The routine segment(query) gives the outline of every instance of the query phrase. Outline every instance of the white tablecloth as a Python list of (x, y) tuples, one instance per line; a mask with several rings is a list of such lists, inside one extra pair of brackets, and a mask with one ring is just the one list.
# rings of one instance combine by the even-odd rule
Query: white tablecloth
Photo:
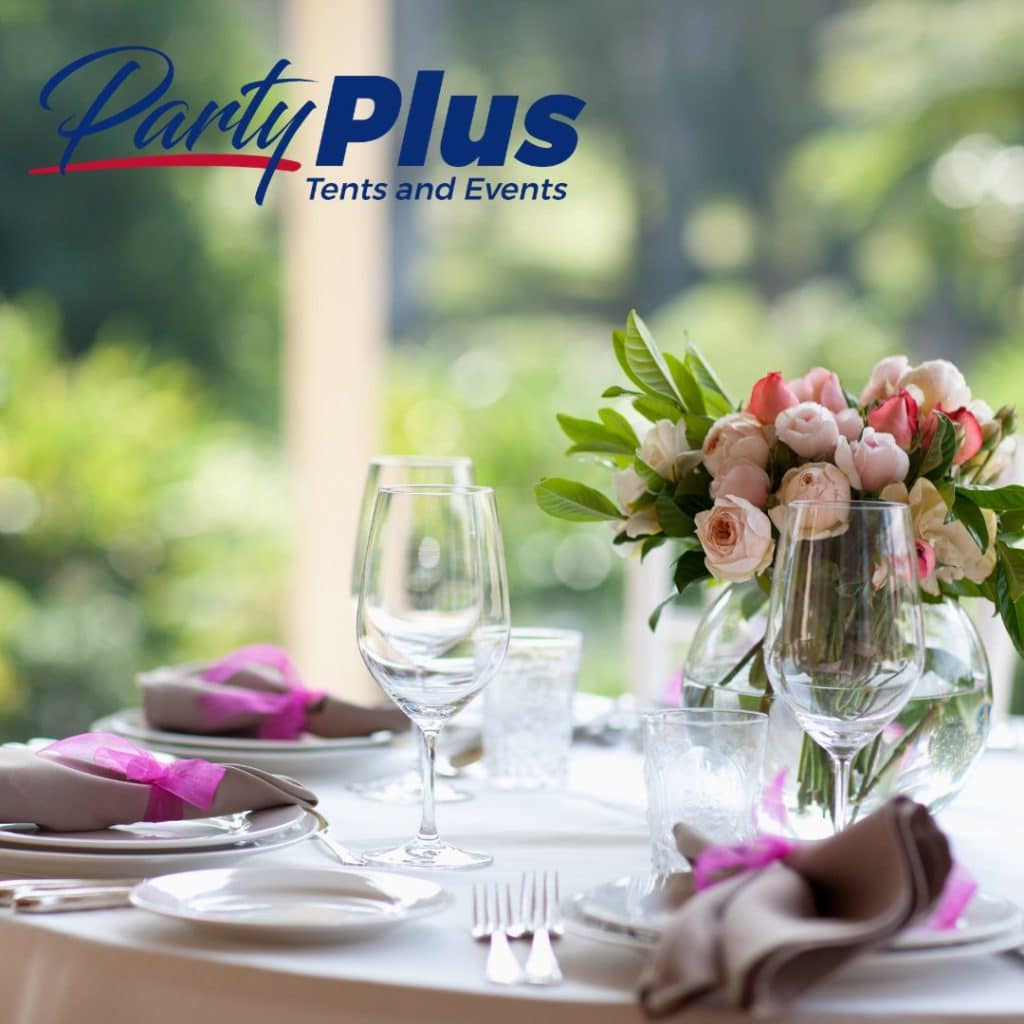
[[(643, 959), (635, 952), (568, 936), (557, 947), (567, 982), (555, 988), (496, 990), (482, 976), (486, 950), (468, 937), (471, 883), (489, 878), (516, 879), (524, 869), (558, 868), (564, 892), (645, 869), (647, 856), (640, 763), (636, 754), (580, 746), (575, 749), (570, 793), (516, 794), (493, 792), (480, 784), (476, 801), (439, 806), (439, 823), (446, 838), (496, 855), (492, 869), (443, 875), (456, 901), (440, 915), (359, 943), (309, 948), (254, 946), (208, 937), (179, 924), (127, 909), (37, 917), (0, 915), (0, 1021), (22, 1024), (87, 1024), (91, 1021), (189, 1024), (333, 1022), (502, 1024), (506, 1022), (640, 1021), (631, 991)], [(787, 1017), (809, 1022), (914, 1019), (962, 1021), (1024, 1020), (1024, 960), (993, 956), (947, 964), (879, 971), (855, 966), (798, 1003)], [(942, 816), (959, 858), (990, 890), (1024, 902), (1024, 757), (990, 752), (958, 801)], [(336, 836), (353, 844), (403, 838), (415, 831), (417, 809), (373, 804), (330, 784), (319, 787)], [(313, 843), (253, 859), (253, 865), (327, 865), (327, 856)], [(735, 1016), (708, 1008), (682, 1019), (725, 1021)]]

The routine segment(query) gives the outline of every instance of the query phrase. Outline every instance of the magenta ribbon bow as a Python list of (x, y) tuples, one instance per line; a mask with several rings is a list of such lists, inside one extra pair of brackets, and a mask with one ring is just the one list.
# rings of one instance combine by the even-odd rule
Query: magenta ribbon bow
[(185, 803), (205, 811), (210, 808), (226, 768), (200, 759), (177, 760), (166, 764), (159, 761), (149, 752), (126, 739), (112, 734), (96, 732), (76, 735), (54, 743), (42, 749), (41, 753), (53, 753), (63, 759), (87, 762), (121, 774), (125, 780), (150, 785), (150, 794), (143, 821), (155, 822), (179, 820), (183, 818)]
[(269, 644), (257, 644), (238, 648), (202, 671), (202, 678), (209, 683), (225, 683), (237, 673), (254, 665), (267, 666), (278, 671), (287, 690), (283, 693), (274, 693), (225, 684), (217, 693), (204, 694), (200, 699), (200, 706), (208, 727), (214, 728), (226, 719), (239, 714), (264, 715), (258, 731), (260, 737), (266, 739), (295, 739), (305, 730), (307, 707), (323, 699), (325, 692), (306, 689), (287, 653), (279, 647)]
[[(782, 860), (799, 845), (791, 840), (768, 834), (762, 834), (749, 841), (731, 845), (708, 846), (693, 862), (694, 891), (704, 890), (739, 873), (761, 870), (776, 861)], [(941, 931), (953, 929), (977, 890), (978, 886), (975, 880), (961, 865), (954, 863), (934, 910), (920, 926), (924, 930)]]

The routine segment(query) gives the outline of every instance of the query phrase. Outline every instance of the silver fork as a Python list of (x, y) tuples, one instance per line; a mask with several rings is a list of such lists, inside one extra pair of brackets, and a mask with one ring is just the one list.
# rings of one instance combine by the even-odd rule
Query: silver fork
[(521, 984), (524, 979), (524, 973), (511, 949), (506, 932), (512, 920), (510, 886), (475, 884), (473, 888), (472, 919), (471, 935), (478, 941), (490, 940), (490, 947), (485, 969), (486, 979), (494, 984), (511, 985)]
[(530, 888), (530, 905), (528, 915), (523, 914), (532, 933), (532, 942), (525, 969), (526, 982), (536, 985), (547, 985), (559, 983), (563, 977), (558, 961), (551, 944), (551, 938), (559, 926), (558, 897), (558, 872), (545, 872), (539, 875), (534, 871)]

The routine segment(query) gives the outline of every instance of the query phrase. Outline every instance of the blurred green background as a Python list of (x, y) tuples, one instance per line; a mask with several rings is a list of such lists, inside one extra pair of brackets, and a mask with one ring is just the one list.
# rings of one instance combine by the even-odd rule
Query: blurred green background
[[(1024, 377), (1024, 62), (1024, 5), (1014, 0), (819, 0), (646, 2), (394, 0), (395, 77), (406, 84), (419, 67), (444, 67), (463, 92), (571, 91), (586, 98), (579, 151), (559, 172), (571, 186), (564, 203), (392, 204), (391, 341), (382, 426), (391, 452), (468, 453), (500, 494), (517, 622), (578, 624), (588, 633), (584, 686), (612, 693), (624, 686), (621, 567), (602, 528), (574, 529), (544, 517), (533, 505), (532, 483), (564, 469), (554, 412), (591, 413), (602, 388), (618, 379), (607, 336), (631, 305), (642, 310), (666, 348), (697, 340), (738, 398), (768, 368), (793, 373), (824, 361), (855, 390), (875, 358), (895, 351), (959, 361), (976, 393), (994, 406), (1017, 399)], [(208, 656), (240, 641), (278, 637), (286, 554), (280, 421), (280, 270), (275, 201), (258, 208), (230, 171), (142, 174), (70, 176), (56, 204), (51, 189), (30, 187), (24, 168), (53, 149), (53, 122), (36, 105), (41, 82), (61, 64), (104, 45), (146, 42), (177, 54), (181, 94), (228, 96), (287, 51), (280, 37), (284, 3), (192, 0), (164, 5), (116, 1), (0, 0), (0, 65), (4, 70), (4, 144), (0, 159), (0, 737), (67, 733), (130, 698), (134, 670), (160, 661)]]

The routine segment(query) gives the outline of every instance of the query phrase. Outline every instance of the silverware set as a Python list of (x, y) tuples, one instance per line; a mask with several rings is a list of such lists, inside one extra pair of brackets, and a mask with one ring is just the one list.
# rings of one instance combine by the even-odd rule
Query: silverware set
[[(479, 942), (488, 941), (490, 946), (485, 968), (486, 979), (492, 983), (503, 985), (549, 985), (561, 982), (562, 974), (551, 941), (564, 934), (559, 908), (559, 882), (557, 872), (546, 872), (523, 874), (515, 911), (511, 883), (480, 883), (473, 886), (471, 936)], [(508, 940), (529, 939), (531, 943), (525, 966), (521, 965)]]

